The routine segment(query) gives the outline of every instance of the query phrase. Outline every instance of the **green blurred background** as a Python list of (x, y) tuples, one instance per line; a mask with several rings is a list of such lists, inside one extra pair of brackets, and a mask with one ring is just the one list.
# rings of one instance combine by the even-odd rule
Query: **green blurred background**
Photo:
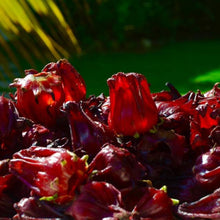
[(23, 77), (25, 69), (33, 68), (39, 71), (49, 62), (54, 62), (61, 58), (67, 58), (70, 62), (80, 73), (86, 81), (88, 95), (93, 94), (98, 95), (103, 92), (107, 95), (108, 91), (106, 80), (117, 72), (138, 72), (144, 74), (150, 84), (152, 93), (166, 89), (165, 82), (171, 82), (182, 94), (190, 90), (196, 91), (198, 89), (205, 91), (211, 89), (214, 83), (220, 81), (220, 15), (219, 11), (220, 5), (220, 0), (99, 0), (9, 0), (0, 2), (0, 83), (1, 91), (9, 91), (8, 85), (16, 77)]

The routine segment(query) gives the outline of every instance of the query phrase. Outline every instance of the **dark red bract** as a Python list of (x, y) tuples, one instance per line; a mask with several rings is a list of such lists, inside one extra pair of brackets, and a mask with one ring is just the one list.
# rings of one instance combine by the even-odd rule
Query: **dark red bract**
[(163, 190), (159, 190), (152, 187), (147, 187), (143, 195), (138, 202), (134, 208), (132, 212), (134, 219), (153, 220), (169, 220), (173, 219), (172, 208), (172, 201)]
[(40, 124), (31, 124), (29, 123), (25, 125), (24, 126), (22, 134), (22, 144), (23, 148), (27, 148), (31, 146), (41, 146), (45, 147), (50, 146), (57, 146), (64, 147), (68, 149), (70, 149), (70, 136), (68, 131), (63, 125), (62, 129), (58, 128), (55, 130), (49, 129), (46, 127)]
[(47, 148), (41, 147), (34, 146), (20, 151), (14, 154), (13, 158), (10, 162), (10, 171), (23, 181), (23, 182), (29, 186), (33, 193), (43, 198), (41, 200), (51, 200), (61, 204), (69, 201), (73, 199), (75, 194), (75, 190), (87, 179), (87, 175), (86, 171), (87, 167), (85, 161), (79, 158), (74, 154), (64, 149), (58, 148)]
[(219, 204), (220, 196), (220, 188), (219, 188), (216, 190), (211, 194), (201, 198), (200, 200), (190, 203), (184, 203), (179, 206), (178, 210), (178, 214), (185, 219), (209, 219), (216, 220), (220, 219), (220, 208)]
[(207, 152), (199, 156), (199, 157), (196, 162), (194, 167), (193, 168), (193, 172), (194, 170), (195, 177), (199, 184), (203, 187), (205, 191), (210, 192), (220, 187), (220, 146), (217, 146), (212, 149), (211, 149)]
[(220, 124), (220, 100), (218, 84), (216, 84), (213, 89), (203, 95), (200, 91), (196, 92), (198, 93), (190, 92), (185, 95), (173, 100), (165, 99), (161, 96), (156, 94), (154, 96), (156, 100), (156, 104), (159, 112), (159, 116), (163, 117), (164, 122), (163, 126), (167, 129), (175, 129), (176, 133), (182, 134), (189, 137), (191, 148), (195, 150), (203, 148), (207, 151), (213, 143), (210, 141), (209, 137), (213, 129)]
[(57, 62), (56, 63), (52, 62), (48, 64), (43, 68), (42, 72), (52, 72), (52, 73), (61, 77), (62, 85), (63, 90), (65, 95), (65, 102), (68, 101), (77, 101), (77, 102), (85, 98), (86, 94), (86, 86), (84, 80), (80, 74), (77, 71), (67, 60), (63, 59), (62, 59)]
[(86, 96), (86, 86), (82, 77), (66, 59), (47, 64), (41, 72), (31, 69), (25, 71), (26, 77), (15, 79), (11, 86), (17, 89), (14, 95), (8, 94), (11, 98), (0, 97), (0, 218), (6, 218), (16, 220), (145, 220), (159, 220), (220, 219), (220, 210), (219, 206), (220, 196), (220, 93), (219, 83), (215, 84), (211, 90), (204, 93), (198, 90), (181, 95), (172, 84), (167, 83), (168, 91), (163, 91), (151, 94), (147, 80), (143, 75), (136, 73), (127, 73), (119, 72), (108, 79), (109, 97), (103, 94)]
[(68, 61), (64, 60), (61, 60), (56, 63), (50, 63), (39, 73), (35, 70), (26, 70), (26, 76), (23, 78), (18, 78), (9, 86), (17, 88), (17, 91), (15, 97), (16, 101), (16, 105), (21, 115), (28, 118), (32, 120), (36, 123), (40, 123), (46, 126), (50, 127), (57, 126), (57, 124), (61, 119), (62, 115), (59, 109), (65, 101), (79, 101), (85, 98), (86, 93), (86, 89), (84, 81), (80, 75)]
[(66, 212), (68, 214), (74, 217), (75, 220), (83, 220), (87, 219), (94, 220), (104, 220), (102, 219), (118, 220), (117, 216), (121, 216), (121, 219), (128, 219), (128, 215), (126, 211), (122, 209), (121, 193), (112, 185), (108, 183), (102, 182), (91, 182), (83, 187), (79, 197), (77, 198)]
[[(59, 220), (63, 219), (64, 216), (58, 211), (55, 209), (57, 208), (55, 204), (50, 204), (44, 201), (41, 201), (34, 197), (30, 197), (28, 198), (22, 198), (19, 202), (15, 203), (15, 205), (14, 206), (17, 212), (17, 216), (16, 214), (13, 218), (15, 220), (40, 220), (46, 219), (49, 220)], [(62, 210), (62, 205), (60, 209)]]
[(16, 106), (20, 114), (20, 115), (32, 120), (36, 123), (40, 123), (50, 127), (56, 125), (57, 121), (61, 114), (60, 113), (59, 108), (63, 103), (65, 99), (63, 91), (60, 77), (49, 72), (43, 72), (34, 74), (31, 70), (24, 78), (19, 78), (14, 80), (14, 82), (9, 86), (17, 88), (16, 99)]
[(9, 160), (4, 159), (0, 163), (0, 217), (12, 217), (16, 212), (14, 208), (14, 203), (18, 202), (20, 200), (21, 196), (26, 196), (30, 193), (28, 189), (19, 179), (9, 172)]
[(14, 104), (11, 100), (4, 97), (5, 96), (0, 96), (0, 159), (11, 158), (12, 154), (18, 150), (19, 150), (19, 145), (21, 142), (21, 132), (17, 127), (17, 120), (19, 116), (18, 115), (17, 109), (15, 108)]
[(127, 150), (122, 148), (116, 147), (110, 144), (108, 144), (103, 146), (103, 147), (92, 161), (89, 167), (89, 172), (96, 171), (92, 178), (98, 180), (109, 182), (115, 186), (119, 189), (127, 187), (134, 185), (137, 181), (142, 179), (145, 175), (146, 170), (143, 165), (142, 165), (137, 161), (135, 156)]
[(113, 134), (105, 124), (97, 118), (92, 117), (92, 113), (85, 102), (81, 101), (80, 103), (72, 102), (67, 102), (63, 107), (63, 111), (65, 111), (66, 112), (69, 123), (71, 134), (72, 143), (74, 151), (79, 152), (77, 153), (82, 153), (91, 155), (92, 157), (99, 152), (103, 144), (114, 139)]

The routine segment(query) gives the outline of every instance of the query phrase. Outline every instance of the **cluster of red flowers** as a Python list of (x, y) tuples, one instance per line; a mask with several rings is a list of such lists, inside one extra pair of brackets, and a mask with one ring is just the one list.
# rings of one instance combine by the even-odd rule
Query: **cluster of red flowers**
[(11, 94), (10, 98), (0, 97), (0, 216), (16, 220), (23, 219), (110, 220), (160, 220), (183, 219), (220, 219), (219, 201), (220, 197), (220, 89), (217, 84), (208, 92), (203, 94), (199, 91), (181, 95), (171, 84), (167, 84), (169, 91), (163, 91), (156, 93), (151, 93), (146, 79), (143, 75), (135, 73), (117, 73), (107, 80), (109, 88), (109, 96), (103, 95), (86, 97), (86, 88), (84, 80), (67, 60), (61, 60), (57, 62), (47, 64), (39, 74), (36, 70), (28, 70), (24, 78), (15, 79), (10, 86), (16, 88), (15, 94)]

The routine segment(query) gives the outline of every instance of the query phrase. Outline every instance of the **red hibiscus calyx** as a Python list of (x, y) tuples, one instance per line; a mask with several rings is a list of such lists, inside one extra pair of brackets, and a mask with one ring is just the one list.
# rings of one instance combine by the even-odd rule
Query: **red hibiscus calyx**
[(116, 133), (120, 135), (125, 135), (132, 136), (138, 133), (142, 133), (146, 132), (152, 128), (157, 123), (158, 117), (158, 113), (157, 108), (152, 98), (148, 84), (147, 80), (143, 75), (136, 73), (129, 73), (127, 74), (120, 72), (111, 77), (107, 81), (109, 87), (110, 99), (110, 112), (108, 118), (108, 123), (110, 128)]
[(55, 75), (49, 72), (41, 72), (36, 74), (32, 74), (32, 72), (28, 73), (25, 78), (16, 78), (13, 83), (10, 84), (10, 87), (15, 87), (21, 89), (23, 92), (32, 91), (35, 97), (39, 96), (43, 91), (50, 94), (53, 98), (55, 100), (54, 94), (52, 88), (54, 86), (61, 86), (61, 77), (57, 75)]

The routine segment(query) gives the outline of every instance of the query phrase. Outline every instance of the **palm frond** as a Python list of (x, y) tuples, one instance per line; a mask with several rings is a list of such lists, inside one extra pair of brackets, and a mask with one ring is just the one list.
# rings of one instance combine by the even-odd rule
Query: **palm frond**
[[(22, 75), (23, 73), (23, 69), (31, 67), (35, 67), (38, 61), (45, 63), (54, 59), (56, 60), (64, 57), (68, 58), (73, 52), (79, 55), (82, 51), (77, 38), (69, 22), (71, 19), (71, 15), (67, 19), (59, 6), (55, 0), (50, 0), (46, 1), (42, 0), (11, 0), (9, 1), (0, 1), (0, 55), (5, 58), (0, 59), (0, 74), (1, 72), (0, 80), (4, 79), (6, 75), (10, 79), (14, 79), (15, 70)], [(64, 8), (68, 9), (66, 2), (62, 2)], [(1, 55), (3, 54), (7, 54), (7, 56)], [(68, 12), (69, 15), (72, 14)]]

